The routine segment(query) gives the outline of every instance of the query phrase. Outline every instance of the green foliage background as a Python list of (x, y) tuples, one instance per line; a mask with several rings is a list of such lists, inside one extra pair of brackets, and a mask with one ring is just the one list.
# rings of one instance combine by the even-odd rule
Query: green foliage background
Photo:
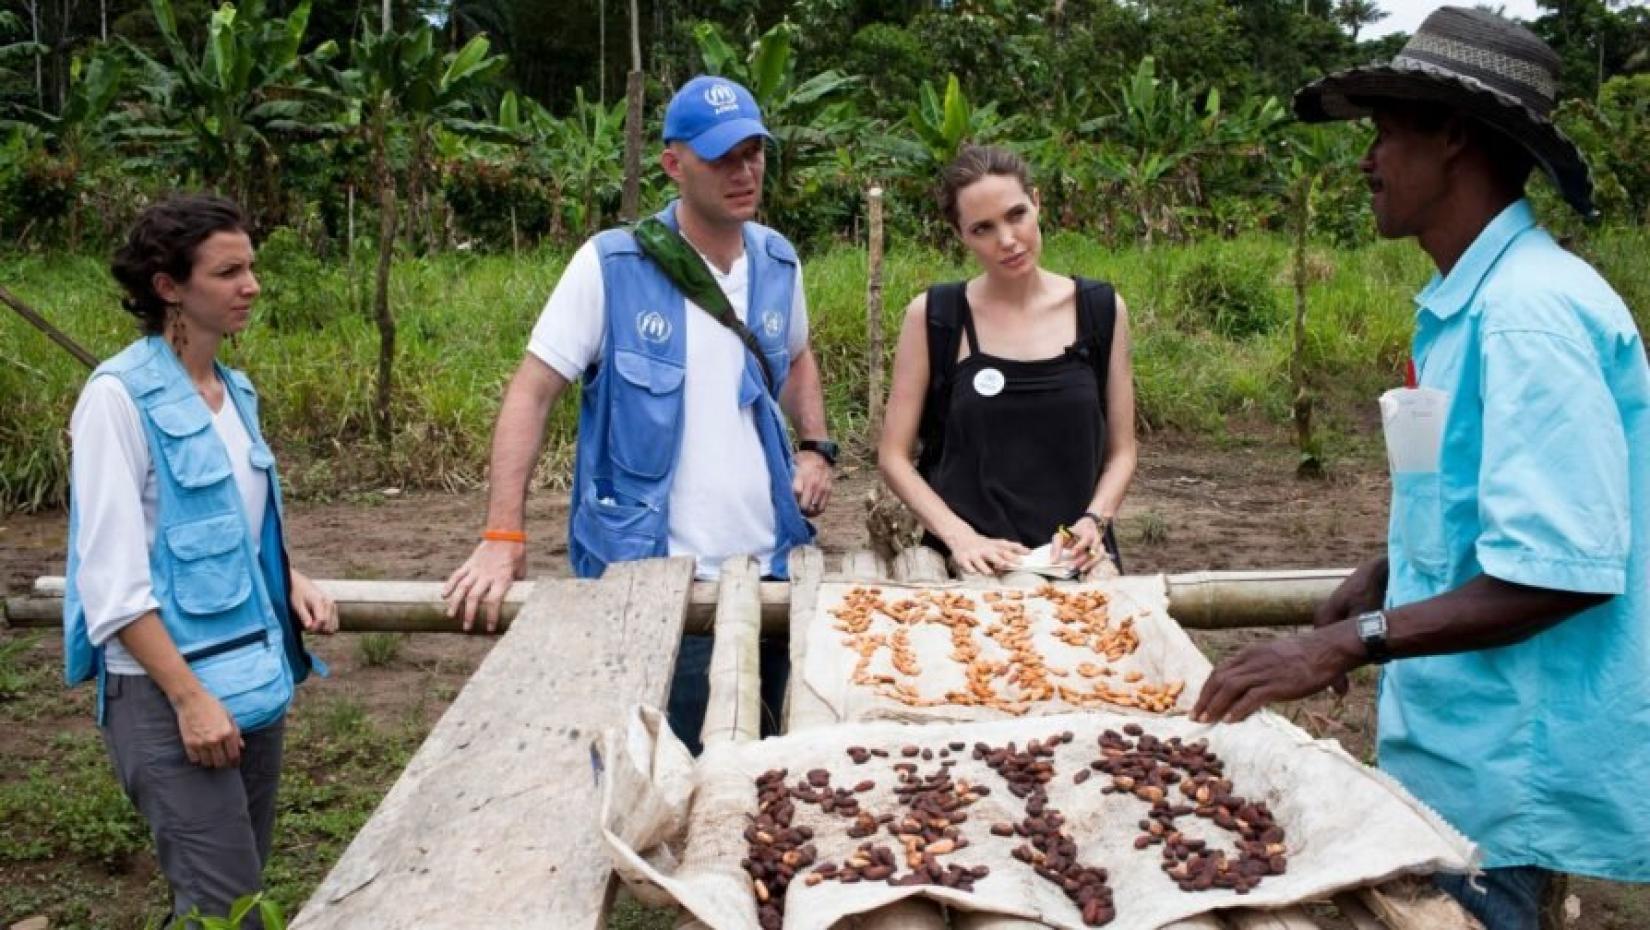
[[(381, 34), (374, 4), (315, 4), (307, 0), (110, 0), (33, 6), (13, 0), (0, 15), (0, 281), (100, 356), (114, 352), (132, 336), (104, 267), (107, 255), (141, 206), (177, 188), (218, 188), (242, 200), (255, 221), (266, 288), (255, 328), (228, 356), (258, 380), (291, 484), (312, 496), (389, 483), (457, 488), (480, 482), (496, 398), (568, 253), (591, 232), (618, 221), (623, 183), (628, 19), (621, 4), (446, 0), (396, 1), (391, 31)], [(1366, 392), (1386, 382), (1404, 349), (1409, 295), (1428, 271), (1412, 246), (1373, 243), (1366, 196), (1352, 164), (1368, 133), (1354, 124), (1307, 131), (1286, 121), (1288, 92), (1329, 69), (1391, 55), (1403, 37), (1367, 38), (1382, 12), (1366, 0), (1100, 0), (865, 3), (860, 0), (649, 0), (639, 5), (645, 88), (641, 208), (656, 209), (670, 193), (653, 156), (668, 90), (693, 71), (728, 73), (755, 88), (775, 136), (762, 217), (803, 245), (834, 430), (864, 443), (864, 190), (877, 184), (887, 191), (892, 312), (926, 283), (965, 273), (931, 198), (938, 169), (966, 142), (1006, 143), (1032, 162), (1052, 268), (1115, 279), (1134, 310), (1142, 427), (1216, 431), (1231, 417), (1288, 418), (1289, 217), (1310, 216), (1306, 384), (1335, 417), (1355, 419)], [(1547, 6), (1531, 25), (1561, 53), (1567, 96), (1556, 117), (1590, 157), (1607, 225), (1583, 229), (1539, 180), (1532, 191), (1547, 221), (1604, 267), (1641, 310), (1643, 225), (1650, 216), (1650, 15), (1643, 7), (1582, 0)], [(64, 499), (64, 424), (84, 373), (8, 313), (0, 336), (0, 508), (58, 506)], [(391, 260), (387, 299), (398, 340), (374, 379), (384, 332), (373, 312), (372, 271), (381, 251)], [(555, 483), (569, 454), (573, 409), (558, 409), (540, 482)], [(381, 202), (401, 220), (391, 242), (377, 243)]]

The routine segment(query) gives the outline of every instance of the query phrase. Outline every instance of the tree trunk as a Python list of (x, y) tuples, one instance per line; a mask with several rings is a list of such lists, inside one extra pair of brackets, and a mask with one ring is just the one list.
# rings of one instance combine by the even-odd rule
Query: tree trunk
[(621, 221), (634, 223), (639, 217), (641, 159), (644, 85), (639, 36), (639, 13), (637, 0), (630, 0), (631, 69), (627, 79), (627, 98), (624, 179), (621, 208)]
[(606, 88), (606, 0), (599, 0), (598, 7), (598, 100), (604, 107), (607, 103)]
[[(43, 55), (38, 52), (34, 55), (35, 61), (37, 104), (37, 109), (45, 110), (44, 92), (44, 68)], [(31, 18), (32, 40), (38, 47), (41, 43), (39, 8), (39, 0), (30, 0), (29, 5)]]
[[(874, 443), (881, 434), (883, 421), (884, 346), (883, 321), (883, 263), (884, 241), (883, 216), (883, 188), (874, 185), (868, 192), (869, 235), (868, 244), (867, 324), (868, 344), (868, 409), (869, 433)], [(873, 460), (876, 448), (873, 444)]]
[(390, 32), (392, 27), (391, 0), (382, 0), (381, 23), (381, 31), (386, 34)]
[(1311, 421), (1312, 413), (1312, 398), (1306, 380), (1304, 353), (1305, 339), (1308, 234), (1311, 216), (1311, 201), (1316, 179), (1309, 178), (1301, 182), (1296, 207), (1296, 218), (1293, 279), (1295, 299), (1290, 366), (1291, 382), (1294, 394), (1293, 417), (1300, 457), (1297, 473), (1304, 477), (1320, 475), (1322, 465), (1313, 442)]
[(375, 168), (378, 175), (380, 223), (378, 260), (376, 274), (375, 319), (380, 336), (377, 382), (376, 417), (375, 427), (378, 438), (387, 450), (392, 436), (391, 394), (393, 361), (395, 346), (395, 326), (389, 301), (389, 286), (397, 223), (395, 179), (389, 167), (387, 148), (387, 126), (379, 126), (375, 132), (374, 147)]
[(352, 313), (361, 311), (362, 307), (359, 301), (357, 290), (357, 279), (355, 273), (355, 216), (356, 186), (352, 183), (347, 188), (346, 264), (346, 272), (349, 294), (349, 308)]
[(428, 147), (426, 129), (415, 122), (412, 126), (412, 146), (408, 177), (409, 237), (420, 252), (428, 252), (434, 239), (429, 227), (427, 194), (425, 188), (425, 163)]

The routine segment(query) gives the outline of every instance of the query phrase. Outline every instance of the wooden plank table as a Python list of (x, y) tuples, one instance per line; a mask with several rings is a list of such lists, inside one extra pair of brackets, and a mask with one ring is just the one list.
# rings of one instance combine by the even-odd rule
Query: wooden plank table
[(371, 927), (467, 927), (595, 930), (605, 927), (612, 891), (610, 859), (592, 812), (598, 809), (603, 763), (598, 744), (603, 728), (616, 725), (637, 701), (663, 706), (674, 665), (693, 574), (691, 558), (616, 565), (601, 581), (539, 581), (511, 629), (488, 655), (361, 831), (291, 925), (296, 930), (326, 930)]

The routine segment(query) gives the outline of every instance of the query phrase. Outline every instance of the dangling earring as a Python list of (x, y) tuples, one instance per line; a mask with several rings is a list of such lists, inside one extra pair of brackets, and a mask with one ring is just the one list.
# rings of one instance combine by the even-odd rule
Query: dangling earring
[(177, 304), (169, 304), (170, 327), (171, 331), (170, 338), (176, 351), (181, 354), (187, 346), (187, 331)]

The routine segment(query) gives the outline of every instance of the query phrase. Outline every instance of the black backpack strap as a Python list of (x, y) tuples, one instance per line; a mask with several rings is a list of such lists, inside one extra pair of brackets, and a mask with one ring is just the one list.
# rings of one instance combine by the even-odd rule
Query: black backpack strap
[(926, 313), (929, 378), (919, 430), (919, 455), (917, 466), (919, 473), (928, 479), (941, 456), (950, 397), (950, 383), (954, 375), (962, 331), (961, 322), (965, 281), (935, 285), (927, 291)]
[(1106, 404), (1109, 368), (1117, 314), (1115, 289), (1108, 282), (1076, 277), (1077, 301), (1080, 324), (1087, 332), (1081, 334), (1075, 349), (1079, 354), (1085, 356), (1094, 370), (1103, 412)]

